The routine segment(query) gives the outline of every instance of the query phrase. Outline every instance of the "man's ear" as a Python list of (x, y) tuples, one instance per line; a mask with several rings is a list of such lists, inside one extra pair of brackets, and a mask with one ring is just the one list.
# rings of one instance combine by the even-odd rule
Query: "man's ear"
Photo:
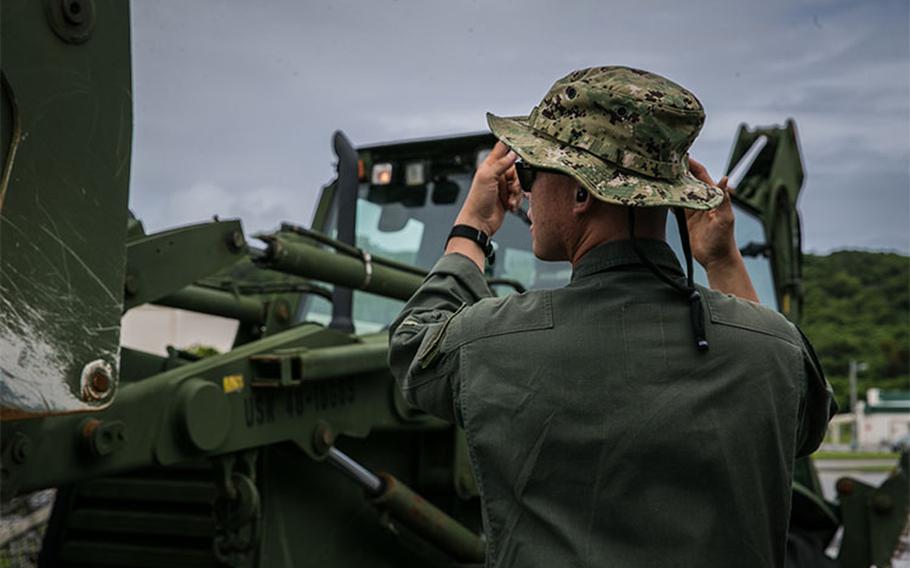
[(594, 199), (586, 189), (577, 183), (576, 188), (575, 198), (572, 210), (573, 214), (577, 216), (580, 216), (585, 214), (592, 208)]

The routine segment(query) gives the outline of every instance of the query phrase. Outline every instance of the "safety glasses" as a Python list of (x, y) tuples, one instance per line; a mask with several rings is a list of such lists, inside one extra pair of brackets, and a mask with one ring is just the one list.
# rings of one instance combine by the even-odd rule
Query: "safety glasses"
[(520, 160), (514, 163), (518, 180), (522, 191), (530, 194), (537, 174), (537, 169), (530, 165)]
[(549, 168), (536, 167), (519, 160), (514, 163), (518, 180), (522, 191), (526, 193), (531, 193), (533, 185), (539, 172), (544, 172), (563, 173)]

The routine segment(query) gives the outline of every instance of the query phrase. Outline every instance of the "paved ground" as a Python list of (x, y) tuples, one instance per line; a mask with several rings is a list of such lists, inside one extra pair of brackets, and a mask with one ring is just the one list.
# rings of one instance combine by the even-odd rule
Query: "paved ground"
[(868, 471), (872, 469), (890, 470), (897, 466), (897, 458), (890, 458), (888, 459), (815, 459), (816, 466), (819, 470), (832, 471), (852, 472), (857, 471)]
[(845, 476), (852, 477), (873, 485), (878, 485), (887, 477), (890, 470), (896, 466), (896, 459), (860, 459), (854, 460), (844, 459), (836, 460), (815, 460), (815, 464), (818, 471), (824, 494), (827, 499), (832, 500), (836, 498), (835, 484), (838, 479)]

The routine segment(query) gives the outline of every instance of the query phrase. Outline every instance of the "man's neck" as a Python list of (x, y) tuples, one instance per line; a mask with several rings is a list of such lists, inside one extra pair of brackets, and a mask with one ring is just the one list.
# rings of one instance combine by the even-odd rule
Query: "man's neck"
[[(586, 235), (582, 237), (574, 248), (574, 251), (570, 251), (570, 259), (573, 267), (577, 266), (578, 262), (592, 249), (602, 244), (613, 241), (619, 240), (623, 240), (617, 235), (606, 237), (595, 235)], [(624, 237), (628, 239), (628, 234)]]
[[(592, 249), (602, 244), (614, 241), (629, 240), (630, 236), (627, 223), (603, 224), (591, 227), (589, 222), (570, 248), (568, 255), (573, 267)], [(636, 227), (635, 238), (639, 239), (666, 240), (665, 227)]]

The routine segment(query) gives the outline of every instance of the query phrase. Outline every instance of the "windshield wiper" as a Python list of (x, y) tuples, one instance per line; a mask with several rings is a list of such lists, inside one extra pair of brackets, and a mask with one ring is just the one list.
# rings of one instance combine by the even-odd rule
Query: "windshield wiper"
[(750, 242), (740, 249), (741, 255), (745, 257), (756, 257), (760, 256), (765, 257), (770, 257), (771, 247), (768, 243)]

